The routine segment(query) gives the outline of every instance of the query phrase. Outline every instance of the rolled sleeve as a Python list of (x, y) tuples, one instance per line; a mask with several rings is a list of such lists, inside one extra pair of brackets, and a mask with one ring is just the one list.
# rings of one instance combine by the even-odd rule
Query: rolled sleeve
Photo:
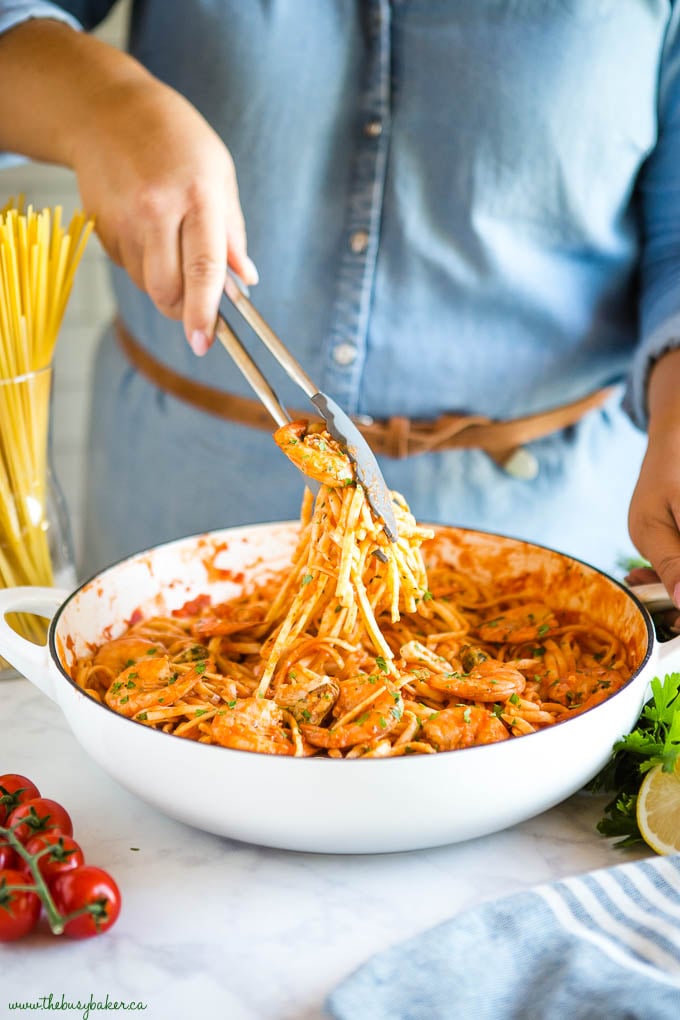
[(82, 24), (70, 13), (58, 4), (47, 2), (32, 2), (32, 0), (0, 0), (0, 34), (27, 20), (35, 18), (46, 18), (63, 22), (75, 29), (82, 29)]
[(659, 77), (658, 108), (659, 125), (657, 142), (641, 173), (639, 188), (643, 243), (640, 271), (640, 343), (634, 359), (625, 401), (626, 409), (637, 426), (645, 429), (648, 423), (647, 386), (650, 371), (655, 361), (666, 351), (680, 347), (680, 10), (676, 6), (670, 19), (661, 61)]

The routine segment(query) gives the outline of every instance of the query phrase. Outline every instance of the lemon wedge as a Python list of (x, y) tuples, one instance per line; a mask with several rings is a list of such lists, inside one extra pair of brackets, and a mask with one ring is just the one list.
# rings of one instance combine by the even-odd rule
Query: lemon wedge
[(674, 771), (670, 773), (662, 771), (662, 766), (658, 765), (649, 771), (642, 783), (638, 795), (636, 810), (637, 823), (643, 839), (656, 853), (664, 855), (680, 852), (680, 760), (679, 758)]

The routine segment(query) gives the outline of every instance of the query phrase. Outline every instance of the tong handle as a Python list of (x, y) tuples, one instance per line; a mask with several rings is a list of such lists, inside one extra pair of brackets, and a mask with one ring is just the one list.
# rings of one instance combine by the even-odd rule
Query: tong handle
[(303, 391), (311, 399), (320, 391), (271, 327), (249, 300), (247, 289), (233, 272), (228, 268), (226, 273), (225, 292), (238, 311), (290, 377)]
[(218, 315), (215, 327), (215, 334), (251, 386), (278, 426), (285, 425), (290, 421), (290, 417), (274, 391), (235, 333), (222, 316)]

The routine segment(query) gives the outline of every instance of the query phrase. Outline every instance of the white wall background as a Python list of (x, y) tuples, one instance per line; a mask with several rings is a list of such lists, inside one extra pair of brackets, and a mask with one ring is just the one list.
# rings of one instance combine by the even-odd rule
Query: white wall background
[[(96, 237), (92, 235), (76, 276), (74, 287), (57, 345), (53, 397), (53, 439), (54, 467), (68, 505), (77, 554), (80, 550), (81, 536), (85, 430), (89, 403), (89, 386), (95, 347), (100, 334), (113, 313), (113, 302), (109, 286), (105, 255)], [(67, 169), (39, 164), (25, 163), (0, 171), (0, 207), (11, 197), (21, 193), (36, 207), (62, 205), (67, 221), (80, 203), (75, 176)], [(130, 0), (122, 0), (96, 34), (117, 46), (124, 38)]]

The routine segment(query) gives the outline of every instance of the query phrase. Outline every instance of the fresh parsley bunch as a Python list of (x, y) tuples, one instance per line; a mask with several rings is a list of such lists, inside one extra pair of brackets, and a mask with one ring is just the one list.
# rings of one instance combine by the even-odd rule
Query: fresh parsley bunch
[(665, 772), (673, 772), (680, 755), (680, 672), (664, 676), (664, 682), (655, 677), (651, 682), (652, 697), (646, 704), (635, 728), (627, 735), (614, 744), (612, 757), (587, 787), (593, 792), (614, 792), (614, 797), (605, 808), (605, 814), (597, 826), (598, 831), (607, 837), (620, 837), (614, 846), (627, 847), (643, 841), (636, 820), (637, 796), (644, 774), (659, 763)]

